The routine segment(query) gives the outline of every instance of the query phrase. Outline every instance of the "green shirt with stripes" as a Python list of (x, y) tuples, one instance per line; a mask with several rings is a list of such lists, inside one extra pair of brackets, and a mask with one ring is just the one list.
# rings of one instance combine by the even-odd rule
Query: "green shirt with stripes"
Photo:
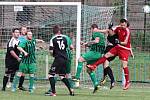
[(97, 32), (93, 32), (92, 35), (92, 40), (94, 40), (98, 37), (100, 41), (98, 42), (100, 43), (92, 44), (90, 47), (91, 52), (92, 51), (101, 52), (99, 53), (104, 53), (105, 47), (105, 37), (103, 33)]
[(72, 51), (70, 49), (70, 45), (72, 45), (72, 41), (70, 37), (66, 36), (68, 46), (66, 50), (67, 52), (68, 60), (71, 60), (72, 58)]
[(22, 47), (28, 54), (28, 56), (27, 57), (23, 56), (22, 59), (21, 63), (27, 64), (36, 63), (35, 52), (35, 47), (36, 43), (35, 39), (31, 39), (33, 40), (25, 40), (21, 42), (20, 41), (19, 47)]

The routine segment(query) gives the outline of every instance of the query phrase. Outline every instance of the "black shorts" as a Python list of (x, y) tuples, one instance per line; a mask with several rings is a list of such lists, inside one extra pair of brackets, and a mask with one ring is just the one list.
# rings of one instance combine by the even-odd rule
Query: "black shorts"
[(66, 67), (67, 69), (66, 64), (67, 66), (67, 59), (60, 57), (56, 57), (58, 58), (55, 58), (53, 63), (49, 71), (49, 74), (52, 75), (59, 74), (61, 76), (62, 75), (66, 75), (67, 71)]
[[(107, 46), (104, 52), (105, 54), (111, 50), (114, 46)], [(111, 57), (107, 58), (107, 59), (109, 62), (115, 59), (116, 56)]]
[(14, 73), (18, 70), (19, 70), (19, 62), (17, 61), (5, 60), (5, 74), (9, 74)]

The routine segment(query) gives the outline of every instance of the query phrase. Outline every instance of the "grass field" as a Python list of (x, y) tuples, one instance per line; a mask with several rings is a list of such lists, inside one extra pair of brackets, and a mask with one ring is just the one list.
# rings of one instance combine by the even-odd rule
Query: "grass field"
[(69, 96), (68, 93), (67, 89), (61, 88), (57, 88), (57, 95), (56, 97), (44, 96), (44, 92), (46, 91), (46, 88), (42, 88), (36, 89), (34, 93), (33, 94), (29, 94), (26, 90), (26, 92), (19, 91), (19, 90), (14, 93), (13, 93), (9, 90), (8, 90), (5, 92), (0, 91), (0, 100), (150, 100), (150, 87), (148, 88), (135, 88), (133, 87), (126, 91), (123, 90), (119, 87), (115, 87), (114, 89), (110, 90), (99, 90), (97, 93), (93, 94), (92, 93), (93, 90), (85, 89), (75, 89), (75, 96)]

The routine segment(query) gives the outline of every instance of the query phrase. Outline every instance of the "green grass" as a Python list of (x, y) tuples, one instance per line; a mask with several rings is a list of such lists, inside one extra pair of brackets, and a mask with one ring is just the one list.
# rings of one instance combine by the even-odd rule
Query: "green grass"
[(150, 96), (150, 88), (132, 88), (126, 91), (122, 90), (121, 88), (115, 87), (114, 89), (110, 90), (99, 90), (97, 93), (93, 94), (92, 93), (93, 90), (85, 89), (76, 89), (75, 92), (75, 96), (69, 96), (68, 93), (67, 89), (61, 88), (57, 88), (57, 95), (56, 97), (44, 96), (44, 92), (46, 91), (46, 88), (42, 88), (36, 89), (34, 93), (33, 94), (29, 94), (26, 90), (26, 92), (18, 91), (14, 93), (13, 93), (9, 90), (8, 90), (5, 92), (0, 92), (0, 100), (149, 100)]

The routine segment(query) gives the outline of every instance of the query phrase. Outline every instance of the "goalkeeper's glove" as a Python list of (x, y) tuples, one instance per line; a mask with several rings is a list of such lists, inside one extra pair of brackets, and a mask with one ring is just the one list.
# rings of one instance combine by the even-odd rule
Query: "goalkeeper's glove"
[(120, 44), (120, 41), (117, 39), (115, 39), (115, 44)]
[(109, 25), (108, 23), (108, 29), (112, 29), (113, 25), (112, 21)]

